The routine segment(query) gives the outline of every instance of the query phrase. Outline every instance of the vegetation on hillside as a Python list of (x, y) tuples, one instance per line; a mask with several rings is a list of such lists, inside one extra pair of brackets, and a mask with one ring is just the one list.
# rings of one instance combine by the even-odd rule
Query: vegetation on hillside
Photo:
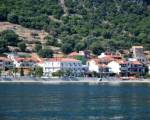
[(8, 46), (17, 46), (17, 45), (20, 41), (18, 36), (15, 32), (10, 30), (7, 30), (0, 33), (0, 54), (6, 52), (8, 52), (9, 51)]
[[(148, 0), (65, 0), (65, 6), (67, 9), (68, 14), (65, 14), (62, 6), (59, 0), (0, 0), (0, 21), (8, 21), (12, 23), (16, 23), (29, 28), (39, 29), (43, 29), (49, 33), (49, 36), (45, 39), (47, 39), (47, 44), (55, 46), (61, 46), (61, 50), (65, 53), (71, 52), (75, 50), (77, 51), (85, 49), (89, 49), (93, 51), (93, 53), (98, 54), (104, 50), (109, 49), (109, 50), (124, 49), (131, 47), (131, 45), (144, 45), (145, 48), (149, 50), (150, 48), (150, 8)], [(0, 49), (5, 48), (3, 44), (0, 39)]]

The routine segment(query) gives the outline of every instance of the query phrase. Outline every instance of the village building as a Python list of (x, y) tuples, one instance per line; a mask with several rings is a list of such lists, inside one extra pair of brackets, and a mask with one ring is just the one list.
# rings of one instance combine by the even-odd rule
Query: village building
[(109, 67), (111, 72), (119, 75), (119, 74), (122, 75), (128, 75), (128, 62), (121, 60), (119, 61), (110, 61), (112, 62), (108, 63), (108, 67)]
[(74, 52), (70, 52), (72, 53), (68, 54), (68, 57), (73, 57), (80, 56), (84, 56), (84, 53)]
[(89, 59), (91, 57), (90, 52), (85, 50), (86, 51), (73, 52), (67, 55), (69, 56), (67, 57), (74, 58), (78, 56), (81, 56), (85, 58), (85, 59)]
[(33, 66), (35, 66), (37, 62), (41, 60), (38, 55), (34, 53), (30, 54), (24, 53), (10, 53), (12, 54), (7, 54), (7, 57), (12, 60), (16, 68), (33, 68)]
[(48, 77), (52, 76), (52, 73), (60, 71), (68, 71), (72, 73), (74, 77), (75, 76), (78, 76), (84, 73), (85, 71), (84, 72), (85, 66), (84, 68), (80, 60), (78, 60), (71, 58), (51, 58), (45, 61), (41, 61), (40, 63), (38, 63), (39, 66), (43, 68), (44, 77), (45, 76), (49, 76)]
[(23, 69), (25, 75), (26, 75), (30, 74), (32, 70), (33, 70), (37, 63), (37, 61), (31, 58), (15, 58), (14, 57), (13, 62), (14, 65), (18, 72), (19, 71), (22, 69)]
[(0, 69), (5, 70), (13, 69), (14, 65), (13, 66), (13, 61), (11, 59), (4, 57), (0, 57)]
[(139, 75), (139, 76), (143, 75), (146, 71), (146, 69), (144, 65), (140, 62), (136, 60), (132, 60), (134, 61), (129, 61), (129, 65), (128, 70), (130, 75)]
[(104, 76), (108, 76), (112, 74), (114, 72), (111, 71), (109, 66), (107, 65), (111, 62), (116, 60), (120, 60), (123, 58), (119, 55), (115, 55), (110, 53), (104, 52), (106, 53), (102, 53), (102, 54), (97, 57), (99, 58), (96, 58), (92, 59), (87, 62), (89, 68), (89, 72), (98, 72), (96, 73), (100, 74)]
[(147, 64), (147, 59), (144, 53), (144, 49), (143, 46), (133, 46), (131, 50), (133, 53), (133, 58), (140, 62), (144, 64)]
[(119, 53), (119, 56), (118, 54), (114, 54), (106, 52), (104, 53), (100, 53), (102, 54), (97, 57), (100, 59), (105, 58), (109, 58), (110, 60), (110, 58), (114, 60), (115, 58), (115, 60), (119, 60), (123, 58), (122, 57)]
[(111, 69), (110, 68), (111, 72), (112, 72), (118, 75), (123, 76), (136, 76), (140, 75), (139, 76), (144, 74), (145, 72), (145, 66), (140, 62), (136, 60), (132, 61), (113, 61), (108, 64), (108, 65)]
[(36, 65), (36, 61), (31, 58), (15, 58), (14, 61), (13, 61), (16, 68), (32, 68)]
[(89, 72), (95, 72), (99, 74), (100, 75), (104, 76), (108, 76), (110, 73), (111, 75), (111, 73), (108, 66), (105, 64), (101, 63), (100, 59), (96, 58), (97, 59), (92, 59), (87, 62), (89, 68)]

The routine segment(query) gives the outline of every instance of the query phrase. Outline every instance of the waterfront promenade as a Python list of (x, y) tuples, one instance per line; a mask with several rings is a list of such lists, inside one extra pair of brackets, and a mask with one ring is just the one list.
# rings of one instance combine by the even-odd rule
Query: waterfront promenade
[(27, 83), (42, 84), (63, 84), (68, 83), (66, 84), (73, 83), (84, 83), (95, 84), (108, 83), (112, 84), (127, 83), (150, 83), (150, 79), (144, 79), (128, 80), (123, 80), (116, 78), (117, 79), (113, 78), (107, 78), (109, 79), (105, 78), (101, 79), (102, 78), (85, 78), (65, 79), (67, 80), (60, 78), (48, 78), (46, 79), (38, 78), (22, 77), (24, 78), (20, 78), (6, 79), (0, 79), (0, 83)]

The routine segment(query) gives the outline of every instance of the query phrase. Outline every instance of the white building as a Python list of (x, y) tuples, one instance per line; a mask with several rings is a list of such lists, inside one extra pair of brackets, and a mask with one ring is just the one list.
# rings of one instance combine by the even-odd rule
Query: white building
[(128, 71), (128, 63), (124, 61), (113, 61), (109, 63), (108, 66), (112, 69), (110, 69), (112, 73), (118, 74), (123, 73), (127, 73)]
[(52, 76), (52, 73), (59, 71), (59, 70), (63, 71), (67, 71), (68, 70), (72, 73), (74, 74), (72, 75), (78, 76), (78, 75), (83, 73), (84, 72), (81, 61), (75, 59), (69, 58), (53, 58), (49, 59), (49, 60), (38, 63), (38, 65), (42, 67), (43, 68), (43, 72), (45, 76)]
[[(7, 57), (12, 60), (14, 65), (15, 65), (16, 68), (33, 68), (36, 64), (38, 61), (37, 59), (32, 57), (33, 56), (30, 56), (30, 53), (29, 56), (31, 57), (21, 57), (20, 58), (19, 54), (15, 53), (17, 54), (13, 53), (10, 53), (12, 54), (7, 54)], [(22, 53), (21, 55), (25, 56), (28, 55), (27, 53)]]
[(25, 68), (29, 69), (34, 67), (36, 65), (36, 61), (31, 58), (14, 58), (13, 61), (16, 68)]
[(103, 73), (103, 75), (107, 75), (111, 73), (110, 72), (109, 67), (105, 64), (101, 64), (100, 59), (92, 59), (90, 60), (89, 60), (87, 64), (88, 64), (89, 70), (91, 72), (96, 72), (102, 75)]
[(145, 68), (142, 63), (138, 62), (140, 61), (134, 60), (136, 61), (113, 61), (108, 64), (108, 65), (111, 69), (112, 72), (116, 74), (125, 76), (130, 75), (143, 75), (141, 74), (145, 73)]

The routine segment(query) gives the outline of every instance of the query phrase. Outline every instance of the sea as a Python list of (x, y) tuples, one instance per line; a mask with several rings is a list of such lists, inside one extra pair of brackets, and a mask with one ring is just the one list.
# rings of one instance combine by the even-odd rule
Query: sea
[(30, 84), (25, 83), (20, 84), (14, 83), (0, 83), (0, 120), (150, 120), (150, 84), (134, 83), (110, 84), (107, 83), (103, 84), (58, 84), (35, 84), (30, 83)]

